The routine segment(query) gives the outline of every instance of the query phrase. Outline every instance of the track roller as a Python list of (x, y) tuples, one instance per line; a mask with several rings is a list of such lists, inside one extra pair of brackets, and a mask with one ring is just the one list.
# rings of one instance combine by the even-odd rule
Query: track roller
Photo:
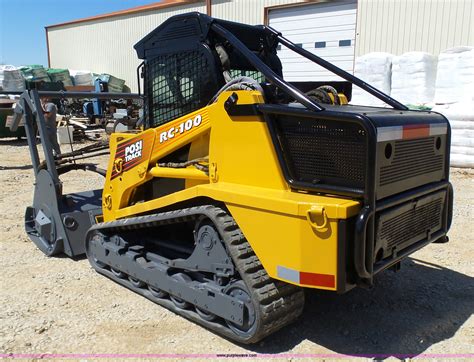
[[(185, 301), (178, 296), (170, 294), (169, 296), (171, 300), (177, 307), (181, 309), (185, 309), (190, 308), (191, 304)], [(177, 273), (172, 276), (172, 278), (181, 282), (188, 283), (192, 280), (187, 274), (183, 273)]]
[(196, 312), (203, 320), (211, 322), (217, 319), (217, 317), (215, 314), (208, 312), (203, 309), (196, 306), (195, 305), (195, 310)]
[(139, 288), (143, 288), (146, 284), (142, 281), (131, 276), (128, 276), (128, 279), (134, 287)]
[(127, 275), (123, 272), (122, 272), (118, 269), (111, 267), (110, 269), (113, 274), (118, 278), (122, 279), (126, 278)]
[(156, 298), (160, 299), (165, 298), (168, 296), (168, 293), (165, 292), (159, 289), (153, 287), (149, 285), (148, 284), (148, 289), (151, 295)]

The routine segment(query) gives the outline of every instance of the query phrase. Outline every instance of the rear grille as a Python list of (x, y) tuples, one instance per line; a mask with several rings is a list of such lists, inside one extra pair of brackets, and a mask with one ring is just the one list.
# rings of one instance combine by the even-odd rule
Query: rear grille
[(380, 186), (384, 186), (393, 183), (429, 173), (443, 170), (444, 162), (444, 154), (440, 153), (436, 154), (435, 149), (435, 137), (419, 139), (395, 141), (395, 150), (393, 159), (390, 165), (381, 167), (380, 172)]
[(443, 191), (423, 198), (415, 203), (410, 202), (393, 210), (388, 211), (380, 216), (377, 227), (378, 232), (377, 237), (378, 243), (382, 244), (388, 254), (394, 247), (403, 248), (423, 239), (427, 237), (428, 233), (432, 234), (442, 228), (442, 218), (444, 201), (447, 193)]
[(278, 121), (279, 138), (284, 156), (291, 177), (296, 183), (302, 183), (314, 185), (323, 184), (360, 188), (364, 188), (366, 165), (366, 135), (363, 129), (358, 125), (344, 122), (279, 116)]

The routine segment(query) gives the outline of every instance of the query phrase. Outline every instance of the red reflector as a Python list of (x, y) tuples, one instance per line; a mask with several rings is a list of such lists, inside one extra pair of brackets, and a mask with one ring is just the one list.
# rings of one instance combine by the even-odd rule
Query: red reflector
[(404, 126), (403, 127), (403, 139), (419, 138), (424, 137), (428, 137), (430, 134), (430, 126), (428, 125), (406, 125)]
[(319, 274), (314, 273), (300, 272), (300, 283), (302, 284), (327, 287), (332, 288), (336, 287), (335, 286), (335, 276), (333, 275)]

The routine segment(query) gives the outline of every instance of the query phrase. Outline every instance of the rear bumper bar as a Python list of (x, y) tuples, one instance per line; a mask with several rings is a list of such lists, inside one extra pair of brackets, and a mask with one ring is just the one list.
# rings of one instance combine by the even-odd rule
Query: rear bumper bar
[[(449, 229), (452, 220), (453, 190), (450, 181), (443, 181), (437, 183), (423, 186), (391, 197), (377, 202), (374, 209), (369, 206), (364, 207), (359, 213), (356, 219), (354, 231), (354, 268), (356, 275), (356, 283), (360, 286), (370, 286), (373, 282), (373, 276), (381, 271), (394, 265), (412, 253), (428, 244), (445, 236)], [(384, 259), (374, 264), (375, 226), (374, 220), (376, 215), (386, 210), (403, 204), (412, 200), (432, 194), (443, 190), (447, 192), (442, 213), (442, 220), (441, 229), (429, 235), (424, 239), (418, 241), (396, 253), (393, 257)]]

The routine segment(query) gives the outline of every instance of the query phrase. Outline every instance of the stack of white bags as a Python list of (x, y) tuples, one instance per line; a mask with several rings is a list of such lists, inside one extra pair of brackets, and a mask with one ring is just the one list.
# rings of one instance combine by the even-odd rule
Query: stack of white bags
[(451, 129), (451, 166), (460, 167), (467, 167), (474, 168), (474, 101), (469, 102), (458, 102), (450, 104), (439, 105), (435, 106), (432, 110), (443, 114), (450, 121)]
[[(385, 93), (390, 95), (391, 87), (391, 71), (393, 54), (379, 52), (381, 53), (370, 53), (356, 58), (354, 68), (354, 75), (358, 77)], [(373, 106), (383, 106), (386, 104), (358, 87), (353, 86), (351, 104)]]
[(434, 100), (435, 104), (442, 104), (466, 101), (472, 101), (474, 82), (474, 47), (455, 47), (441, 52), (439, 56), (439, 62), (437, 70), (436, 89)]
[(435, 90), (437, 63), (437, 58), (429, 53), (421, 52), (409, 52), (392, 58), (391, 91), (391, 96), (402, 103), (406, 104), (419, 105), (429, 103), (433, 101)]
[(443, 114), (450, 122), (452, 130), (451, 145), (451, 165), (458, 167), (474, 167), (474, 47), (455, 47), (442, 52), (439, 57), (439, 60), (436, 83), (436, 90), (434, 99), (437, 104), (432, 110)]
[(10, 65), (4, 65), (0, 66), (0, 70), (1, 88), (5, 91), (20, 92), (25, 90), (25, 84), (24, 79), (21, 72), (17, 67)]

